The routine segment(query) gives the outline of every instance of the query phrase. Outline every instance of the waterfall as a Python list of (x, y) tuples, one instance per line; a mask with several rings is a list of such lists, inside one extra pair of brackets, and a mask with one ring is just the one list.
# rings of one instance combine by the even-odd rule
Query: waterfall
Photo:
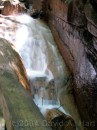
[(26, 14), (20, 14), (22, 15), (10, 16), (6, 16), (8, 17), (1, 16), (0, 21), (2, 21), (2, 24), (0, 24), (0, 37), (2, 37), (13, 43), (14, 46), (13, 46), (20, 55), (25, 67), (26, 68), (29, 80), (30, 80), (33, 97), (33, 99), (38, 107), (39, 107), (44, 116), (47, 109), (57, 108), (59, 109), (66, 114), (72, 116), (73, 120), (74, 119), (77, 126), (77, 130), (82, 130), (82, 126), (80, 124), (80, 117), (78, 113), (76, 105), (75, 105), (72, 93), (71, 82), (71, 76), (63, 60), (62, 56), (61, 56), (54, 40), (51, 32), (49, 28), (43, 21), (39, 20), (32, 19), (31, 17)]

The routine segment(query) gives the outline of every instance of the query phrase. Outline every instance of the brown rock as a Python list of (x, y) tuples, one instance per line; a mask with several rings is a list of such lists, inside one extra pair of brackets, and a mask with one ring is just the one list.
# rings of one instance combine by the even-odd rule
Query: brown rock
[(52, 110), (48, 110), (48, 112), (46, 114), (46, 118), (49, 124), (52, 128), (54, 130), (61, 130), (59, 129), (66, 130), (64, 129), (69, 130), (76, 130), (75, 123), (74, 121), (70, 116), (66, 115), (58, 110), (59, 109), (50, 109)]
[(15, 5), (12, 5), (9, 1), (5, 1), (3, 5), (4, 7), (1, 12), (1, 14), (6, 15), (11, 15), (15, 14), (15, 15), (19, 13), (22, 13), (26, 11), (25, 8), (21, 7), (19, 4)]
[(84, 1), (80, 0), (82, 1), (77, 0), (73, 0), (69, 5), (68, 12), (68, 22), (69, 22), (77, 26), (85, 26), (86, 22), (86, 19), (84, 13), (84, 5), (86, 1), (87, 0)]
[[(93, 5), (90, 3), (86, 3), (86, 1), (80, 0), (82, 1), (74, 0), (69, 5), (64, 2), (60, 0), (51, 0), (48, 4), (48, 9), (47, 7), (48, 13), (48, 21), (54, 35), (55, 39), (62, 54), (74, 77), (74, 83), (75, 83), (73, 87), (74, 89), (74, 94), (76, 101), (82, 120), (86, 123), (86, 122), (90, 123), (94, 121), (95, 124), (97, 121), (96, 114), (97, 116), (97, 110), (96, 112), (97, 106), (97, 85), (96, 87), (97, 79), (97, 53), (95, 47), (96, 49), (96, 41), (94, 44), (94, 39), (93, 34), (96, 38), (97, 34), (96, 28), (97, 24), (97, 14), (95, 10)], [(96, 125), (88, 125), (84, 124), (85, 127), (90, 130), (96, 130)], [(86, 23), (86, 19), (87, 17), (88, 24)], [(84, 9), (85, 6), (85, 11)]]
[[(12, 46), (9, 42), (4, 39), (0, 39), (0, 110), (2, 111), (4, 119), (5, 119), (7, 130), (32, 130), (32, 129), (36, 130), (40, 129), (41, 130), (50, 130), (50, 127), (46, 126), (43, 126), (43, 123), (44, 119), (42, 115), (37, 107), (33, 101), (32, 98), (23, 87), (23, 86), (27, 88), (25, 89), (29, 89), (29, 83), (25, 74), (25, 70), (18, 54), (12, 47)], [(22, 83), (21, 81), (22, 79)], [(0, 127), (1, 129), (1, 125)]]
[(92, 4), (91, 3), (87, 3), (85, 7), (85, 14), (88, 21), (87, 27), (89, 32), (96, 37), (97, 37), (97, 14), (95, 9), (94, 9)]

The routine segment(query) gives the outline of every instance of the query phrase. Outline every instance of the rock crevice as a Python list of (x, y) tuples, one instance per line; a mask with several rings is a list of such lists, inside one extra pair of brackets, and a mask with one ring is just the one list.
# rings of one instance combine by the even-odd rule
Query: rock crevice
[[(52, 0), (48, 1), (44, 0), (44, 3), (46, 3), (45, 9), (45, 13), (47, 17), (47, 19), (52, 31), (59, 48), (63, 56), (73, 75), (74, 79), (74, 87), (73, 85), (74, 90), (74, 94), (80, 114), (85, 127), (89, 130), (96, 130), (97, 118), (97, 67), (97, 11), (96, 7), (97, 3), (97, 0), (63, 0)], [(95, 124), (90, 125), (92, 121)]]

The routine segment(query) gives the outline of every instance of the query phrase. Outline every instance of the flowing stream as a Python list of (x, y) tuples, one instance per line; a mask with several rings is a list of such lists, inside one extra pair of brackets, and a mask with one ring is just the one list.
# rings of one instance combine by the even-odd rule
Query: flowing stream
[(67, 67), (66, 66), (61, 55), (60, 54), (52, 35), (52, 34), (49, 28), (43, 21), (39, 20), (32, 19), (31, 17), (25, 14), (22, 15), (5, 17), (3, 15), (0, 19), (2, 23), (1, 25), (0, 23), (0, 37), (2, 37), (8, 40), (14, 44), (16, 50), (17, 50), (21, 57), (25, 67), (27, 71), (28, 77), (30, 81), (31, 85), (31, 90), (33, 95), (33, 99), (38, 107), (40, 108), (40, 110), (43, 114), (45, 117), (45, 114), (48, 109), (57, 108), (61, 111), (68, 115), (70, 115), (74, 120), (76, 124), (76, 130), (83, 130), (77, 108), (75, 104), (74, 99), (72, 93), (71, 82), (72, 84), (72, 79)]

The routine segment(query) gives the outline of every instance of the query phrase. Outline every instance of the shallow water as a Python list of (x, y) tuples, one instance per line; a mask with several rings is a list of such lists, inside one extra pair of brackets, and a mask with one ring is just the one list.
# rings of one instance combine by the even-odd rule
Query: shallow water
[(81, 130), (83, 129), (81, 125), (79, 124), (81, 123), (79, 114), (73, 98), (71, 84), (72, 80), (69, 71), (64, 62), (62, 56), (61, 56), (54, 40), (51, 32), (48, 26), (42, 21), (33, 19), (27, 15), (23, 14), (25, 15), (14, 16), (10, 16), (7, 21), (4, 17), (0, 18), (0, 21), (3, 21), (3, 24), (0, 24), (1, 28), (0, 29), (0, 36), (8, 40), (13, 43), (15, 49), (17, 50), (21, 57), (25, 67), (27, 71), (27, 73), (31, 83), (31, 87), (33, 96), (33, 99), (38, 107), (39, 107), (41, 112), (45, 115), (46, 110), (54, 108), (59, 108), (59, 110), (69, 115), (74, 119), (77, 126), (77, 130)]

